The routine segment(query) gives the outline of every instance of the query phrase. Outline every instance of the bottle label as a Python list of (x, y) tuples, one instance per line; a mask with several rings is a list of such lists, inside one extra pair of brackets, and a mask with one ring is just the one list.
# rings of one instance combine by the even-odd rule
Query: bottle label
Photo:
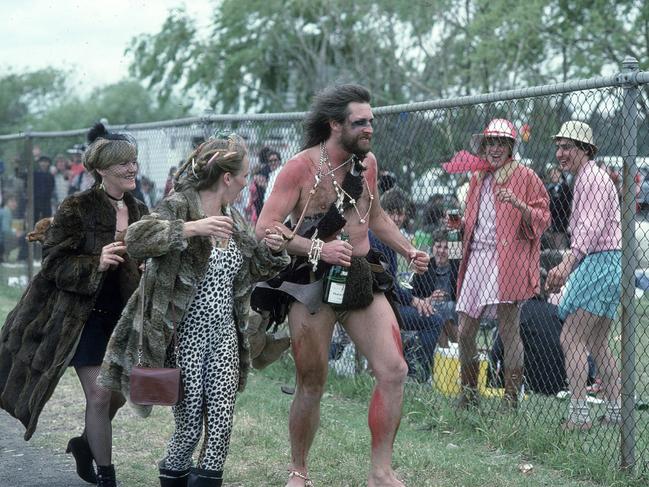
[(344, 283), (339, 283), (331, 282), (330, 285), (328, 295), (326, 301), (332, 304), (342, 304), (344, 295), (345, 285)]

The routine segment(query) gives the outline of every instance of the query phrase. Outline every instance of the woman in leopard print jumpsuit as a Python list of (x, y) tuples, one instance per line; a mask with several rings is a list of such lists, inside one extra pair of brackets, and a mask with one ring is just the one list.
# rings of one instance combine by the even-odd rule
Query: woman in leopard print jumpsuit
[[(183, 266), (195, 266), (202, 252), (191, 252), (189, 242), (200, 240), (206, 248), (202, 277), (195, 284), (195, 292), (179, 319), (177, 328), (178, 342), (176, 361), (181, 370), (185, 398), (174, 407), (175, 430), (168, 444), (166, 457), (160, 463), (160, 482), (162, 487), (195, 486), (220, 486), (232, 428), (235, 396), (240, 383), (240, 337), (235, 302), (250, 286), (250, 282), (259, 276), (259, 268), (281, 269), (288, 261), (287, 255), (276, 255), (283, 249), (281, 235), (269, 234), (258, 245), (238, 212), (229, 206), (246, 184), (249, 168), (245, 144), (241, 138), (232, 135), (226, 138), (210, 139), (195, 150), (176, 176), (175, 193), (168, 197), (147, 220), (128, 228), (127, 242), (137, 241), (138, 248), (148, 247), (151, 257), (161, 258), (161, 253), (181, 252), (177, 272), (182, 272)], [(205, 436), (196, 467), (192, 467), (192, 457), (204, 430)], [(160, 244), (161, 235), (168, 236), (166, 246)], [(176, 291), (183, 279), (176, 279)], [(198, 210), (200, 218), (191, 217)]]

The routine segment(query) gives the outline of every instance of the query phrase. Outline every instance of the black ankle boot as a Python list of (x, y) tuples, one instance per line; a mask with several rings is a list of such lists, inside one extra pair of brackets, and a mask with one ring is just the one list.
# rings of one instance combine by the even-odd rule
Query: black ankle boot
[(187, 487), (222, 487), (222, 481), (223, 471), (208, 470), (195, 468), (191, 468), (189, 474)]
[(97, 466), (97, 487), (117, 487), (114, 465), (110, 465), (106, 466)]
[(180, 471), (170, 470), (163, 467), (164, 463), (163, 461), (159, 463), (159, 471), (160, 487), (187, 487), (188, 483), (189, 474), (190, 470), (188, 469)]
[(66, 453), (72, 453), (76, 463), (76, 471), (79, 477), (88, 483), (95, 484), (98, 482), (93, 464), (93, 457), (92, 452), (86, 439), (83, 436), (71, 438), (67, 444)]

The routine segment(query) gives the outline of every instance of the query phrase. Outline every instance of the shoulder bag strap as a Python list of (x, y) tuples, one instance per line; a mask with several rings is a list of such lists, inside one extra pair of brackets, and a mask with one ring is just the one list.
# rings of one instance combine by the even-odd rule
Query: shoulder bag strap
[[(137, 366), (142, 366), (143, 346), (144, 308), (145, 310), (145, 298), (144, 285), (146, 273), (146, 261), (143, 262), (144, 269), (141, 276), (139, 285), (140, 303), (140, 319), (141, 321), (139, 333)], [(177, 361), (178, 347), (178, 340), (176, 330), (175, 304), (173, 301), (174, 294), (172, 290), (171, 297), (171, 307), (173, 330), (174, 352), (174, 361)]]

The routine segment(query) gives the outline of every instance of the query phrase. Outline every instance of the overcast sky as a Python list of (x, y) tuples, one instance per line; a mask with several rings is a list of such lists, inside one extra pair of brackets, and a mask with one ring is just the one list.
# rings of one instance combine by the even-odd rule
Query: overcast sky
[[(78, 78), (76, 83), (82, 91), (87, 92), (94, 87), (115, 82), (127, 76), (129, 58), (124, 56), (124, 51), (132, 37), (142, 33), (155, 33), (159, 31), (171, 8), (185, 5), (184, 0), (55, 0), (0, 0), (0, 73), (11, 67), (15, 72), (50, 66), (63, 69), (74, 68)], [(206, 25), (213, 8), (214, 0), (187, 0), (186, 10), (193, 16), (199, 19), (199, 25)]]

